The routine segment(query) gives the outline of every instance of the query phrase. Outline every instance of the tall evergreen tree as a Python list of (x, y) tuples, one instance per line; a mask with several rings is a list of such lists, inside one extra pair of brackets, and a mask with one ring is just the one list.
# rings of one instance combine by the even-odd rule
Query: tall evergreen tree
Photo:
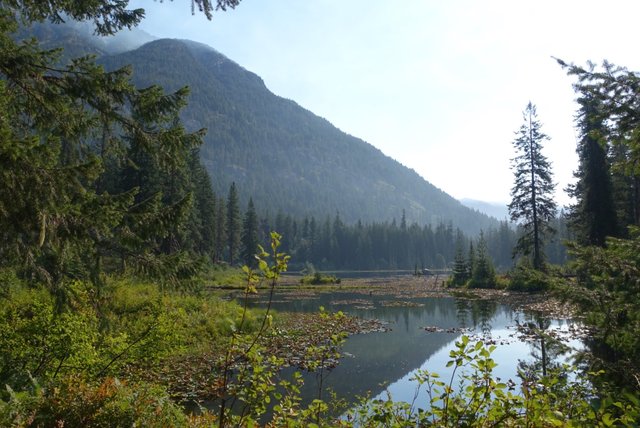
[(555, 232), (555, 236), (546, 243), (545, 253), (551, 263), (559, 265), (565, 265), (569, 260), (566, 242), (571, 241), (575, 241), (575, 236), (569, 231), (567, 213), (561, 208), (559, 212), (552, 222), (552, 226)]
[(227, 200), (226, 209), (227, 207), (226, 224), (227, 245), (228, 253), (228, 261), (232, 266), (237, 261), (240, 247), (240, 242), (242, 222), (240, 216), (239, 199), (235, 183), (234, 181), (230, 187)]
[(225, 201), (223, 197), (220, 197), (217, 201), (216, 207), (217, 209), (215, 233), (214, 258), (214, 262), (218, 263), (223, 261), (225, 249), (227, 244), (227, 233), (226, 222), (227, 214)]
[(191, 162), (191, 167), (192, 183), (194, 195), (194, 208), (192, 216), (193, 220), (189, 228), (190, 232), (189, 240), (193, 241), (192, 246), (199, 254), (206, 255), (212, 262), (214, 258), (216, 233), (217, 199), (213, 191), (210, 176), (200, 161), (198, 152), (194, 152)]
[(464, 238), (459, 230), (458, 232), (456, 242), (456, 249), (450, 282), (451, 285), (456, 286), (461, 286), (465, 284), (469, 278), (469, 272), (470, 270), (466, 259), (464, 253)]
[(472, 275), (476, 264), (477, 258), (475, 249), (473, 243), (472, 239), (469, 244), (468, 254), (467, 259), (467, 278), (471, 278)]
[(640, 225), (640, 219), (638, 219), (638, 215), (640, 204), (640, 173), (636, 173), (622, 165), (627, 164), (629, 156), (629, 148), (626, 143), (616, 142), (611, 145), (609, 158), (612, 172), (611, 177), (611, 183), (616, 214), (620, 234), (626, 237), (628, 225)]
[(640, 126), (640, 114), (637, 101), (640, 97), (640, 75), (625, 68), (616, 66), (606, 61), (602, 65), (602, 70), (597, 70), (595, 65), (590, 63), (584, 68), (558, 60), (561, 66), (567, 70), (568, 74), (578, 78), (573, 87), (582, 97), (592, 97), (599, 111), (599, 115), (606, 126), (602, 130), (605, 139), (609, 145), (613, 199), (616, 206), (619, 232), (624, 232), (629, 225), (640, 225), (640, 164), (638, 160), (640, 152), (640, 141), (637, 137)]
[(516, 139), (512, 142), (517, 154), (512, 161), (512, 169), (514, 170), (515, 182), (511, 192), (512, 202), (508, 205), (511, 220), (519, 223), (522, 229), (522, 234), (518, 240), (514, 253), (532, 257), (532, 264), (535, 269), (540, 270), (544, 268), (544, 259), (543, 248), (545, 239), (552, 231), (550, 224), (556, 213), (556, 206), (552, 196), (555, 186), (552, 180), (552, 173), (550, 164), (542, 153), (542, 142), (548, 140), (548, 136), (542, 133), (535, 106), (530, 101), (523, 114), (524, 122), (516, 134)]
[(576, 239), (580, 244), (604, 246), (606, 236), (616, 236), (618, 232), (617, 219), (607, 153), (607, 143), (605, 137), (604, 115), (597, 97), (587, 91), (581, 95), (578, 101), (580, 107), (577, 120), (580, 136), (577, 149), (579, 160), (578, 170), (574, 173), (577, 181), (569, 190), (571, 195), (575, 197), (576, 201), (575, 205), (571, 207), (570, 218), (570, 226), (576, 235)]
[(251, 200), (250, 198), (243, 222), (243, 226), (241, 240), (242, 245), (241, 254), (243, 261), (247, 266), (254, 267), (256, 263), (255, 255), (258, 254), (258, 248), (259, 244), (258, 235), (258, 219), (252, 198)]

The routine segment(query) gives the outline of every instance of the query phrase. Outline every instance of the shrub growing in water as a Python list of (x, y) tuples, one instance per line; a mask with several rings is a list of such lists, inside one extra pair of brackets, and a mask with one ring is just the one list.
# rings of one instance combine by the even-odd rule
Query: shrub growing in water
[(317, 271), (313, 275), (308, 275), (302, 278), (300, 281), (301, 284), (319, 285), (330, 284), (341, 284), (341, 279), (333, 275), (323, 275)]
[(508, 290), (530, 292), (540, 292), (549, 289), (551, 282), (551, 278), (546, 273), (521, 264), (514, 269), (510, 277), (508, 286)]

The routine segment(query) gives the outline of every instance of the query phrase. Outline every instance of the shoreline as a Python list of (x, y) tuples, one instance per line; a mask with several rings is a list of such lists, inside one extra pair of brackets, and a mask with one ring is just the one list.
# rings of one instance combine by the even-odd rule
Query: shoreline
[[(510, 306), (515, 310), (521, 310), (531, 312), (537, 312), (545, 316), (561, 319), (576, 319), (580, 316), (571, 305), (562, 302), (549, 291), (532, 293), (499, 289), (485, 289), (449, 288), (445, 286), (448, 276), (444, 275), (421, 276), (405, 275), (398, 276), (363, 278), (350, 278), (342, 279), (340, 284), (310, 285), (297, 282), (285, 277), (276, 285), (275, 297), (279, 299), (284, 297), (288, 300), (294, 300), (297, 294), (301, 299), (315, 294), (334, 293), (349, 293), (380, 296), (391, 296), (400, 301), (404, 301), (414, 298), (446, 298), (451, 297), (470, 300), (493, 300)], [(225, 287), (208, 287), (212, 291), (230, 291)], [(259, 293), (251, 298), (257, 298), (267, 289), (263, 286), (258, 288)], [(240, 297), (231, 291), (230, 298)], [(238, 292), (240, 288), (232, 288)]]

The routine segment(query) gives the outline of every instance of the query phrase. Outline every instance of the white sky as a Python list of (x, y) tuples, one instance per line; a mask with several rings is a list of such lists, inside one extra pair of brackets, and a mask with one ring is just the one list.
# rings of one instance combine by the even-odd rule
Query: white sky
[(132, 0), (129, 6), (146, 8), (147, 16), (140, 28), (158, 37), (184, 38), (206, 43), (264, 79), (268, 88), (275, 94), (293, 100), (350, 134), (365, 140), (456, 198), (470, 198), (494, 202), (508, 202), (513, 179), (509, 166), (514, 154), (511, 143), (522, 122), (522, 112), (529, 100), (536, 104), (543, 131), (552, 139), (545, 144), (545, 153), (553, 164), (559, 205), (569, 202), (563, 190), (571, 180), (576, 164), (572, 81), (551, 57), (583, 65), (588, 60), (600, 63), (605, 59), (633, 70), (640, 69), (638, 45), (640, 1), (506, 0), (502, 1), (454, 0), (243, 0), (235, 10), (215, 14), (211, 23), (199, 14), (192, 17), (189, 0), (164, 1)]

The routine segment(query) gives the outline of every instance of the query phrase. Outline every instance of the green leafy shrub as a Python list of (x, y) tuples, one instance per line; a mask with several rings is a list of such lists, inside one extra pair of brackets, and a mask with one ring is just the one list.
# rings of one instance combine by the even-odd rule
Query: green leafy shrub
[(0, 426), (25, 427), (29, 426), (40, 427), (82, 427), (86, 426), (97, 427), (118, 427), (133, 426), (156, 427), (187, 427), (188, 419), (181, 408), (171, 400), (168, 394), (160, 387), (142, 383), (130, 385), (109, 377), (96, 384), (92, 384), (77, 376), (63, 378), (43, 388), (34, 383), (30, 388), (17, 392), (9, 389), (9, 400), (0, 402)]
[(12, 293), (19, 289), (23, 287), (23, 282), (19, 279), (14, 269), (6, 268), (0, 268), (0, 298), (9, 298)]
[[(413, 403), (394, 402), (390, 396), (388, 400), (364, 400), (359, 407), (349, 411), (339, 425), (353, 427), (461, 427), (478, 427), (501, 426), (515, 427), (592, 426), (636, 426), (640, 420), (640, 400), (637, 395), (627, 394), (596, 399), (591, 380), (600, 373), (590, 373), (588, 377), (578, 376), (573, 381), (567, 374), (568, 367), (563, 367), (547, 376), (523, 379), (519, 388), (513, 382), (501, 380), (493, 375), (497, 365), (491, 356), (495, 346), (486, 346), (481, 340), (473, 343), (464, 335), (450, 352), (450, 359), (446, 366), (453, 369), (448, 379), (427, 370), (418, 370), (413, 379), (418, 385)], [(425, 390), (426, 402), (417, 402), (419, 390)]]
[(333, 275), (324, 275), (319, 272), (316, 272), (312, 275), (307, 275), (300, 279), (300, 284), (313, 285), (340, 284), (341, 283), (341, 279)]
[(209, 351), (216, 347), (224, 348), (232, 331), (236, 330), (243, 317), (242, 332), (250, 332), (259, 328), (261, 311), (244, 311), (235, 302), (224, 302), (216, 296), (160, 291), (158, 285), (127, 279), (108, 279), (100, 300), (96, 299), (88, 286), (81, 281), (67, 285), (76, 297), (69, 308), (58, 311), (54, 296), (43, 287), (14, 286), (10, 296), (0, 296), (0, 398), (6, 384), (19, 391), (30, 383), (30, 375), (45, 384), (57, 377), (75, 373), (94, 379), (121, 374), (122, 370), (132, 364), (141, 369), (147, 369), (167, 359)]
[(546, 273), (521, 264), (512, 271), (508, 284), (507, 289), (512, 291), (535, 292), (541, 292), (549, 289), (553, 281), (551, 277)]
[(640, 302), (640, 227), (629, 227), (629, 239), (608, 238), (606, 247), (570, 245), (570, 249), (574, 259), (572, 266), (576, 273), (576, 279), (559, 288), (565, 298), (577, 306), (585, 321), (592, 328), (592, 362), (597, 367), (603, 367), (616, 383), (640, 390)]
[(23, 288), (12, 293), (11, 299), (0, 298), (0, 370), (0, 385), (10, 385), (17, 388), (22, 388), (30, 383), (29, 376), (32, 375), (41, 379), (50, 379), (69, 370), (78, 371), (94, 371), (100, 364), (100, 358), (96, 351), (98, 341), (98, 320), (90, 306), (77, 306), (73, 311), (69, 310), (60, 313), (56, 312), (55, 299), (44, 288), (34, 289)]
[(244, 280), (245, 278), (242, 270), (236, 267), (232, 267), (227, 265), (219, 265), (208, 266), (203, 275), (203, 278), (207, 284), (224, 288), (242, 288), (244, 285)]

